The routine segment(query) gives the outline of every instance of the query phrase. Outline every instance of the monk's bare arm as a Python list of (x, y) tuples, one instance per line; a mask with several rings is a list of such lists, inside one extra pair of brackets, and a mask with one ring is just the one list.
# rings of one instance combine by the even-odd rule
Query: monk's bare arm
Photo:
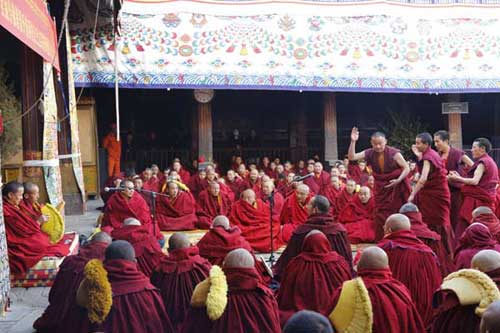
[(397, 153), (394, 157), (395, 162), (397, 163), (399, 167), (403, 170), (399, 177), (397, 179), (393, 179), (389, 181), (389, 184), (385, 186), (387, 188), (392, 187), (400, 183), (406, 178), (410, 171), (409, 165), (408, 164), (404, 158), (401, 153)]
[(455, 171), (450, 172), (448, 178), (453, 181), (457, 181), (467, 185), (478, 185), (485, 171), (485, 167), (481, 162), (476, 169), (472, 178), (468, 178), (462, 177)]
[(466, 155), (464, 154), (461, 159), (461, 162), (465, 165), (470, 168), (471, 167), (472, 167), (474, 163), (471, 158), (470, 158)]
[(420, 177), (408, 199), (408, 202), (413, 202), (414, 199), (417, 193), (425, 186), (425, 182), (427, 181), (430, 170), (430, 162), (424, 159), (422, 172)]
[(351, 161), (356, 161), (360, 160), (365, 159), (365, 153), (364, 151), (357, 153), (356, 152), (355, 145), (359, 138), (359, 132), (357, 128), (355, 127), (354, 126), (351, 132), (351, 140), (350, 145), (348, 151), (348, 159)]

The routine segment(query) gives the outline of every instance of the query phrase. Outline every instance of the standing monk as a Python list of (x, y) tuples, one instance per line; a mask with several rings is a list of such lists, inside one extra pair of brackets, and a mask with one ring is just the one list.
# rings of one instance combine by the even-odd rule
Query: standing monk
[[(448, 173), (455, 171), (462, 175), (464, 175), (466, 168), (472, 167), (474, 163), (463, 151), (450, 146), (449, 141), (450, 137), (448, 131), (441, 130), (434, 133), (434, 144), (439, 154), (443, 160)], [(458, 238), (456, 229), (460, 216), (460, 209), (462, 202), (462, 197), (461, 188), (464, 183), (454, 182), (450, 180), (448, 184), (450, 191), (451, 198), (450, 213), (450, 220), (453, 229)]]
[(195, 200), (191, 193), (186, 191), (180, 191), (177, 183), (172, 181), (167, 183), (167, 191), (168, 197), (164, 195), (160, 195), (156, 198), (157, 202), (156, 211), (156, 218), (160, 229), (165, 231), (176, 230), (190, 230), (195, 229), (198, 219), (196, 215), (196, 205)]
[(428, 133), (417, 134), (416, 143), (412, 148), (418, 159), (417, 165), (420, 176), (418, 181), (408, 199), (408, 202), (415, 202), (420, 209), (422, 216), (424, 222), (428, 224), (430, 229), (439, 233), (448, 252), (451, 253), (453, 246), (453, 239), (450, 220), (450, 194), (446, 174), (446, 169), (443, 161), (437, 153), (431, 148), (432, 142), (432, 136)]
[(280, 217), (280, 222), (282, 226), (282, 237), (283, 241), (288, 242), (293, 232), (297, 227), (305, 222), (308, 216), (308, 212), (306, 206), (312, 197), (308, 186), (304, 184), (299, 184), (294, 193), (285, 199)]
[(383, 236), (383, 226), (387, 217), (392, 214), (398, 212), (400, 207), (407, 201), (410, 191), (410, 185), (407, 176), (409, 172), (409, 167), (406, 161), (400, 152), (395, 148), (388, 146), (385, 134), (376, 131), (371, 137), (371, 142), (372, 148), (356, 153), (355, 145), (359, 138), (359, 131), (355, 126), (351, 133), (351, 142), (349, 147), (348, 156), (350, 161), (365, 160), (372, 169), (375, 180), (375, 201), (376, 209), (375, 221), (377, 229), (376, 237), (380, 240)]
[(200, 193), (197, 203), (196, 213), (198, 218), (197, 227), (201, 229), (209, 229), (214, 218), (219, 215), (224, 215), (229, 216), (231, 209), (231, 201), (228, 195), (221, 192), (219, 182), (211, 182), (208, 187)]
[(110, 132), (104, 137), (103, 142), (103, 148), (107, 151), (108, 157), (108, 177), (117, 176), (120, 174), (121, 145), (121, 142), (117, 140), (117, 131), (116, 124), (112, 124)]
[(473, 141), (472, 150), (472, 155), (475, 162), (468, 172), (467, 177), (462, 177), (455, 171), (450, 172), (448, 179), (455, 182), (463, 183), (462, 191), (463, 197), (463, 202), (460, 211), (460, 221), (457, 227), (457, 237), (459, 237), (466, 227), (471, 223), (472, 215), (472, 211), (479, 206), (486, 206), (495, 209), (496, 195), (496, 189), (498, 182), (498, 168), (494, 160), (488, 154), (492, 147), (490, 141), (485, 138), (479, 138)]

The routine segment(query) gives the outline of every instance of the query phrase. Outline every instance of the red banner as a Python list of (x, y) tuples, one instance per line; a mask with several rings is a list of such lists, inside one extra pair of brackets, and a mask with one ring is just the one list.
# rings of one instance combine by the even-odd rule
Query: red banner
[(57, 52), (57, 43), (55, 23), (50, 17), (44, 0), (0, 0), (0, 25), (2, 26), (25, 44), (36, 52), (48, 62), (53, 63), (55, 68), (60, 71), (59, 60)]

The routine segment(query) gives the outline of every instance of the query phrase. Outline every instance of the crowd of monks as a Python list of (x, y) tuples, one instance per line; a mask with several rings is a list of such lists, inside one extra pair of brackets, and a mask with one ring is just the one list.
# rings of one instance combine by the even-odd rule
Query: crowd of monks
[[(473, 141), (471, 159), (464, 152), (449, 146), (448, 132), (422, 133), (415, 137), (414, 162), (407, 161), (397, 148), (388, 146), (384, 132), (371, 135), (371, 149), (356, 151), (359, 132), (353, 127), (347, 159), (327, 172), (320, 161), (312, 160), (281, 164), (264, 156), (259, 164), (246, 165), (237, 157), (223, 178), (217, 165), (209, 164), (194, 172), (186, 170), (177, 158), (163, 174), (155, 164), (139, 174), (111, 178), (107, 185), (118, 190), (104, 193), (105, 206), (99, 232), (74, 255), (65, 258), (49, 295), (50, 305), (33, 326), (39, 332), (323, 332), (500, 332), (500, 198), (498, 167), (489, 154), (491, 143), (483, 137)], [(64, 243), (50, 244), (40, 229), (45, 217), (37, 212), (37, 199), (32, 186), (12, 182), (3, 186), (4, 209), (11, 270), (22, 273), (46, 255), (64, 255)], [(184, 230), (207, 230), (197, 244), (191, 244)], [(259, 255), (282, 249), (278, 262), (268, 265)], [(174, 232), (166, 244), (162, 231)]]

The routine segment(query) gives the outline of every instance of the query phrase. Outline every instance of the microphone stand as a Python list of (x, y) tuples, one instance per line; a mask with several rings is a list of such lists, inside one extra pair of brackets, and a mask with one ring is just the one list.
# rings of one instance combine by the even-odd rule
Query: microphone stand
[(168, 197), (170, 197), (168, 195), (161, 193), (160, 193), (153, 191), (141, 189), (142, 190), (138, 190), (141, 192), (150, 194), (151, 198), (151, 211), (153, 218), (153, 233), (155, 237), (157, 233), (156, 228), (156, 199), (157, 195)]
[(269, 262), (271, 267), (275, 266), (274, 265), (275, 260), (274, 251), (273, 232), (273, 217), (274, 197), (274, 192), (268, 196), (270, 211), (270, 250), (271, 248), (270, 255), (268, 261)]

